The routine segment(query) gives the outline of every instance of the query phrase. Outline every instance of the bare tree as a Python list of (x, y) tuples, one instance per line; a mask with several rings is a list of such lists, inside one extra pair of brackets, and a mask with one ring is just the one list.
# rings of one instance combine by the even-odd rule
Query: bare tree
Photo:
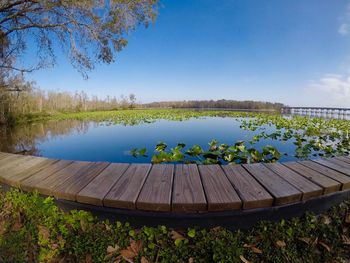
[[(121, 51), (127, 44), (127, 34), (138, 25), (147, 26), (156, 19), (158, 4), (158, 0), (0, 0), (0, 123), (6, 121), (6, 115), (10, 110), (9, 98), (13, 99), (13, 95), (7, 92), (29, 91), (32, 84), (25, 81), (23, 74), (46, 67), (55, 65), (56, 59), (56, 53), (59, 48), (67, 55), (72, 65), (87, 78), (87, 74), (98, 62), (107, 63), (113, 62), (117, 52)], [(27, 63), (20, 61), (28, 48), (37, 54), (37, 60)], [(85, 96), (82, 96), (79, 107), (85, 109)]]
[(130, 104), (129, 106), (132, 110), (135, 106), (136, 102), (136, 98), (135, 94), (131, 93), (130, 95), (129, 93), (129, 100)]
[[(156, 18), (158, 0), (55, 0), (0, 0), (0, 68), (4, 70), (10, 70), (22, 72), (29, 72), (47, 66), (55, 64), (55, 49), (59, 45), (68, 56), (73, 66), (79, 70), (86, 78), (88, 71), (92, 70), (97, 62), (111, 63), (114, 59), (115, 53), (122, 50), (127, 44), (126, 35), (139, 24), (147, 26)], [(21, 57), (24, 52), (33, 41), (34, 41), (38, 59), (35, 63), (20, 66), (15, 63), (17, 59)]]

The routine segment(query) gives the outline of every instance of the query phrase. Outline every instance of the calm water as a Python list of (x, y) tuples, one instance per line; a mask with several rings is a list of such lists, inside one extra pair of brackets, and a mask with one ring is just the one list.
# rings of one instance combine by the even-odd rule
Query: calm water
[[(23, 152), (34, 155), (61, 159), (91, 161), (126, 162), (149, 162), (155, 146), (159, 141), (163, 141), (167, 143), (170, 148), (181, 142), (185, 143), (189, 147), (197, 144), (207, 149), (207, 143), (213, 139), (217, 139), (221, 143), (232, 144), (239, 140), (249, 141), (254, 134), (258, 134), (259, 132), (245, 131), (240, 128), (240, 122), (232, 118), (212, 117), (208, 118), (192, 119), (183, 122), (175, 121), (159, 120), (153, 123), (142, 124), (134, 126), (125, 126), (117, 124), (111, 125), (104, 123), (77, 121), (64, 121), (35, 124), (11, 128), (0, 128), (0, 150), (8, 152)], [(282, 152), (286, 152), (289, 156), (282, 157), (282, 160), (294, 160), (293, 154), (295, 147), (292, 141), (284, 142), (269, 140), (262, 140), (253, 146), (259, 150), (264, 145), (269, 144), (275, 146)], [(146, 146), (149, 157), (140, 157), (136, 159), (129, 154), (129, 151), (134, 148), (142, 148)], [(272, 132), (271, 127), (267, 132)]]

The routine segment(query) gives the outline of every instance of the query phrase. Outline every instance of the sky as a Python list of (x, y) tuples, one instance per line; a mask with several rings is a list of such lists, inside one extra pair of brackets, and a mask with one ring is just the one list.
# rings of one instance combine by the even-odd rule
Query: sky
[(122, 94), (134, 93), (140, 102), (180, 100), (224, 99), (281, 102), (291, 106), (305, 106), (350, 107), (350, 0), (182, 0), (161, 0), (158, 18), (154, 24), (147, 28), (139, 27), (128, 36), (129, 45), (121, 52), (117, 54), (115, 63), (108, 65), (98, 65), (86, 81), (69, 63), (68, 59), (63, 55), (59, 55), (56, 67), (31, 73), (28, 78), (36, 81), (38, 87), (46, 90), (77, 91), (83, 90), (88, 93), (103, 97), (107, 95), (118, 97)]

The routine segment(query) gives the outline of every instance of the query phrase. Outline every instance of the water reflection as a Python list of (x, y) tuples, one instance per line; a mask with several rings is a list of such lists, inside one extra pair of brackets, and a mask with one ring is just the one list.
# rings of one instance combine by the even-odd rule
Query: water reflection
[(81, 134), (85, 134), (91, 126), (98, 126), (98, 123), (73, 120), (58, 121), (60, 122), (52, 121), (25, 125), (13, 126), (15, 127), (0, 126), (0, 151), (7, 152), (38, 156), (42, 155), (40, 151), (40, 145), (53, 139), (74, 133)]
[[(58, 159), (89, 161), (128, 162), (137, 162), (141, 163), (150, 162), (154, 151), (154, 146), (160, 141), (166, 142), (170, 148), (181, 142), (190, 147), (196, 144), (205, 149), (209, 148), (207, 143), (216, 138), (220, 143), (233, 144), (240, 140), (248, 142), (255, 135), (259, 134), (261, 130), (252, 131), (240, 129), (241, 121), (234, 118), (208, 117), (182, 121), (158, 120), (153, 123), (143, 123), (135, 126), (87, 121), (70, 120), (56, 121), (11, 127), (0, 127), (0, 151), (32, 155)], [(282, 156), (281, 161), (289, 161), (296, 160), (295, 153), (296, 147), (292, 140), (284, 141), (263, 138), (253, 146), (260, 151), (263, 146), (270, 145), (274, 146), (282, 153), (289, 154)], [(129, 154), (131, 149), (136, 148), (140, 149), (145, 147), (149, 156), (136, 159)], [(275, 127), (266, 125), (266, 133), (274, 133)], [(336, 118), (332, 114), (321, 117)]]
[[(137, 162), (141, 163), (150, 162), (153, 154), (155, 145), (160, 141), (166, 142), (169, 147), (175, 147), (180, 141), (190, 147), (196, 143), (207, 150), (209, 141), (215, 139), (223, 143), (232, 144), (239, 140), (248, 141), (260, 131), (244, 131), (240, 128), (241, 122), (232, 118), (210, 117), (180, 121), (159, 120), (153, 123), (145, 123), (133, 126), (128, 126), (117, 124), (77, 121), (64, 121), (40, 123), (9, 128), (4, 127), (0, 128), (1, 137), (0, 146), (0, 151), (26, 154), (58, 159), (90, 161), (125, 162)], [(273, 145), (282, 151), (292, 153), (295, 147), (291, 142), (284, 143), (263, 139), (254, 145), (259, 149), (267, 144)], [(134, 159), (129, 153), (131, 149), (147, 147), (148, 156)], [(294, 157), (284, 157), (289, 159)]]

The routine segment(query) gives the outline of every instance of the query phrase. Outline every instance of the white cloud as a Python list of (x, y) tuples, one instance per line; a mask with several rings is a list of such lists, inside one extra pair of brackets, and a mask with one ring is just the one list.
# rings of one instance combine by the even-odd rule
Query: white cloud
[(338, 33), (344, 36), (348, 35), (350, 31), (350, 25), (345, 23), (341, 24), (341, 25), (338, 30)]
[(350, 4), (348, 4), (346, 10), (345, 14), (341, 17), (339, 19), (341, 22), (341, 24), (338, 29), (338, 33), (344, 36), (348, 35), (350, 32)]
[(344, 76), (337, 74), (327, 74), (320, 79), (321, 80), (311, 82), (309, 86), (314, 93), (318, 95), (315, 96), (322, 96), (323, 98), (327, 98), (327, 104), (330, 104), (350, 107), (350, 75)]

